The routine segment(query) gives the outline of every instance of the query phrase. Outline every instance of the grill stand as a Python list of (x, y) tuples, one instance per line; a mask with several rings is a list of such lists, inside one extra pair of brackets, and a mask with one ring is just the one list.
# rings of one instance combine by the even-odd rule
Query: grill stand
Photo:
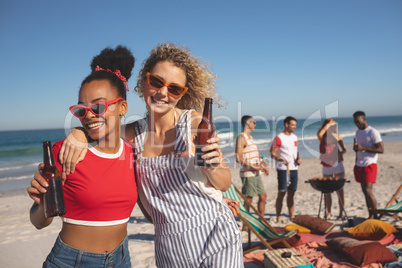
[[(348, 223), (348, 227), (352, 227), (354, 226), (354, 222), (353, 219), (349, 219), (347, 215), (346, 210), (345, 210), (343, 202), (339, 195), (338, 191), (335, 191), (337, 195), (341, 206), (340, 209), (342, 209), (344, 213), (346, 219)], [(320, 215), (322, 203), (322, 202), (324, 198), (324, 218), (325, 220), (327, 216), (326, 205), (325, 193), (321, 191), (320, 203), (318, 213), (318, 218), (320, 218)], [(327, 193), (331, 193), (333, 192), (329, 192)]]

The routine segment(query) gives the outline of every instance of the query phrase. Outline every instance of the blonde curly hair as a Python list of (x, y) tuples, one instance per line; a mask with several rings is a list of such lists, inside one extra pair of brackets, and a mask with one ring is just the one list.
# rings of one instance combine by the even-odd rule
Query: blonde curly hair
[(159, 43), (157, 46), (150, 51), (150, 56), (142, 63), (142, 67), (139, 73), (136, 87), (134, 89), (143, 99), (146, 82), (147, 84), (146, 74), (151, 71), (158, 62), (163, 61), (167, 61), (184, 70), (186, 74), (188, 91), (181, 98), (177, 104), (177, 107), (181, 109), (194, 109), (197, 111), (202, 112), (204, 104), (204, 99), (208, 97), (214, 99), (214, 103), (221, 107), (223, 107), (220, 96), (215, 91), (215, 85), (214, 80), (217, 79), (217, 75), (211, 71), (209, 66), (199, 58), (192, 55), (190, 50), (185, 47), (172, 44)]

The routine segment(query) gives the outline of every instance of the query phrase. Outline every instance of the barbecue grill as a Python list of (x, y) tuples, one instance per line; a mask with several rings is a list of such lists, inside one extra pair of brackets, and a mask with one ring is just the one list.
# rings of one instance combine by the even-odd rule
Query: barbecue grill
[[(326, 202), (325, 198), (324, 198), (323, 198), (326, 193), (331, 193), (335, 191), (337, 191), (343, 187), (345, 183), (349, 183), (351, 181), (349, 181), (344, 178), (340, 178), (336, 177), (334, 178), (331, 177), (327, 178), (314, 178), (307, 181), (305, 181), (305, 183), (309, 183), (314, 189), (319, 191), (321, 192), (320, 203), (318, 213), (318, 218), (320, 218), (321, 205), (323, 200), (324, 199), (324, 203)], [(353, 220), (349, 220), (346, 213), (344, 206), (341, 199), (341, 208), (339, 209), (342, 209), (345, 215), (345, 217), (348, 221), (349, 226), (353, 226)], [(326, 210), (324, 205), (324, 217), (326, 218), (327, 214)]]
[(310, 183), (313, 188), (324, 193), (331, 193), (340, 189), (344, 186), (345, 182), (350, 182), (343, 178), (314, 178), (312, 179), (307, 181), (307, 183)]

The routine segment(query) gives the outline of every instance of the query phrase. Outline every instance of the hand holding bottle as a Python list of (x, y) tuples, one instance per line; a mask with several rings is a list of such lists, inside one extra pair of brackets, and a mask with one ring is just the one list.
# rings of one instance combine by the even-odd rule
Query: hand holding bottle
[(357, 143), (355, 138), (354, 137), (353, 149), (356, 153), (357, 152), (360, 150), (361, 150), (359, 145)]
[(284, 165), (288, 165), (289, 163), (286, 159), (279, 157), (278, 156), (278, 161), (284, 162), (283, 163)]
[[(48, 185), (47, 181), (41, 175), (39, 172), (34, 175), (34, 179), (31, 182), (31, 186), (27, 188), (27, 190), (29, 197), (35, 201), (38, 205), (42, 206), (43, 204), (43, 194), (46, 193)], [(42, 171), (44, 167), (44, 163), (41, 163), (38, 168), (40, 172)]]
[[(42, 201), (43, 195), (46, 191), (46, 190), (49, 185), (46, 180), (46, 179), (42, 177), (41, 172), (42, 174), (45, 165), (41, 162), (38, 167), (38, 173), (34, 173), (34, 179), (30, 182), (31, 186), (27, 188), (27, 190), (29, 197), (35, 201), (35, 203), (39, 204), (40, 205)], [(66, 174), (62, 172), (62, 181), (63, 185), (66, 179)]]
[(295, 161), (296, 166), (297, 165), (301, 165), (303, 161), (301, 160), (303, 159), (298, 156)]
[(199, 166), (207, 166), (205, 167), (211, 166), (213, 167), (218, 166), (223, 162), (224, 162), (223, 154), (221, 151), (219, 143), (219, 138), (216, 136), (211, 137), (213, 138), (208, 139), (205, 146), (201, 147), (201, 148), (198, 153), (198, 156), (203, 160), (197, 160), (197, 165), (203, 161), (203, 163)]
[(260, 169), (267, 177), (269, 174), (268, 163), (266, 161), (265, 155), (261, 153), (260, 154)]
[[(213, 117), (212, 116), (212, 105), (213, 101), (212, 98), (206, 98), (205, 101), (203, 114), (202, 119), (198, 127), (197, 131), (197, 135), (195, 145), (196, 147), (195, 164), (199, 166), (207, 166), (212, 164), (208, 156), (212, 157), (216, 157), (220, 155), (219, 141), (218, 137), (214, 136), (215, 130), (212, 121)], [(218, 155), (215, 154), (218, 153)]]
[(261, 165), (261, 170), (267, 177), (269, 174), (269, 170), (267, 165)]

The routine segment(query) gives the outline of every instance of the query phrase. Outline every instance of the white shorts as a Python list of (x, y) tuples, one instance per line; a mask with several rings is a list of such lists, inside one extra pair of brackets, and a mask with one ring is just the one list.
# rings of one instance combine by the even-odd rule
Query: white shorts
[(345, 168), (344, 170), (343, 162), (335, 162), (333, 166), (329, 167), (325, 167), (324, 165), (322, 171), (325, 176), (333, 176), (335, 174), (345, 173)]

